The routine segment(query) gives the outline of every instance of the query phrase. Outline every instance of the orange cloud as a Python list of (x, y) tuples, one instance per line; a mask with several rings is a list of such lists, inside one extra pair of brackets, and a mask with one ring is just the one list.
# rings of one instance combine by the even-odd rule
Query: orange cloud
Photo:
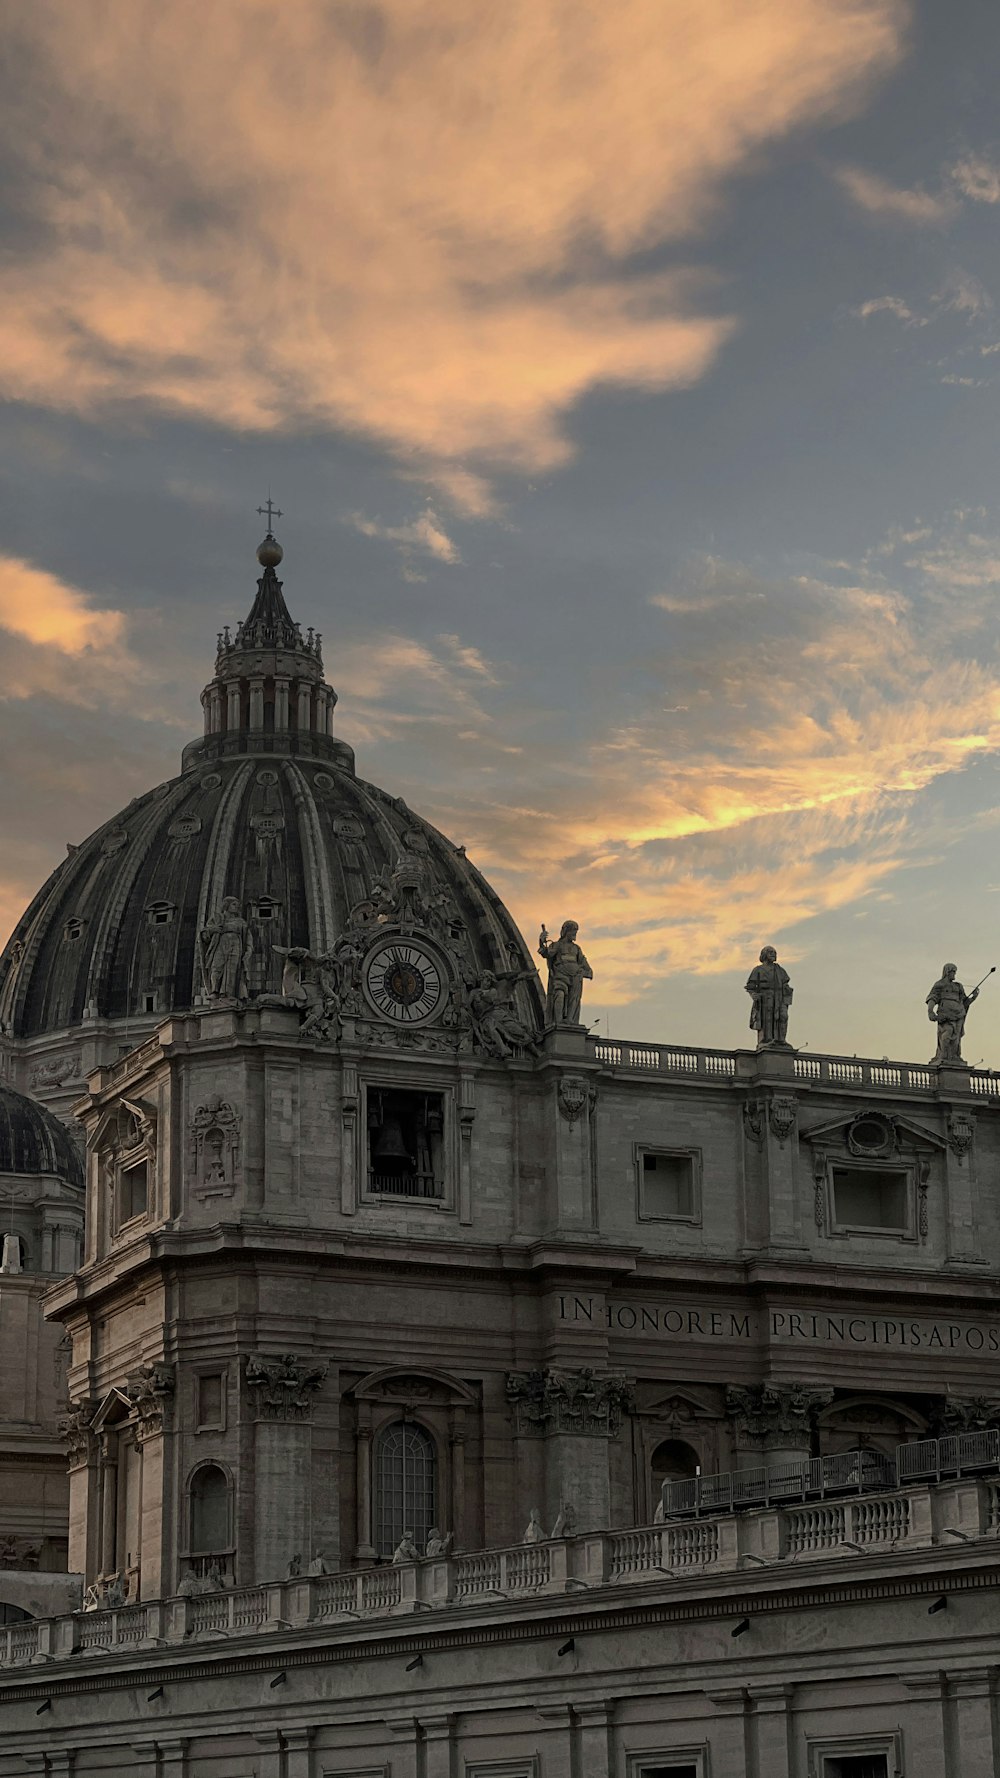
[(123, 640), (127, 620), (122, 612), (110, 609), (95, 609), (85, 593), (23, 559), (9, 556), (5, 560), (0, 589), (0, 627), (32, 643), (55, 648), (61, 653), (78, 656), (86, 651), (111, 652), (118, 650)]
[(906, 8), (895, 0), (617, 0), (510, 0), (502, 8), (470, 7), (465, 0), (386, 0), (358, 9), (315, 0), (214, 0), (209, 21), (197, 0), (109, 8), (98, 0), (40, 0), (16, 22), (18, 83), (7, 95), (1, 127), (45, 241), (0, 273), (0, 383), (12, 398), (87, 411), (108, 402), (134, 401), (260, 430), (302, 420), (358, 429), (383, 441), (471, 512), (488, 510), (491, 496), (467, 458), (553, 466), (569, 454), (562, 416), (587, 391), (602, 383), (664, 389), (704, 376), (732, 328), (702, 279), (674, 272), (634, 275), (629, 256), (702, 231), (729, 180), (790, 129), (844, 113), (897, 58)]

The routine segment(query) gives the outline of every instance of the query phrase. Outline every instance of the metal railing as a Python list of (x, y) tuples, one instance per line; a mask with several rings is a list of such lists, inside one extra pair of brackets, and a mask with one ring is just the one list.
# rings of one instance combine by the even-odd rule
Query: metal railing
[(663, 1518), (727, 1513), (812, 1498), (894, 1488), (898, 1479), (894, 1460), (876, 1451), (857, 1450), (817, 1459), (792, 1461), (768, 1467), (762, 1466), (665, 1482), (662, 1488)]

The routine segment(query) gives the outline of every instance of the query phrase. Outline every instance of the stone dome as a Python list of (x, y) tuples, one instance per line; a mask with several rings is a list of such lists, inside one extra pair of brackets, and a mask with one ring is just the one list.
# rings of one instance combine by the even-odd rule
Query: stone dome
[[(386, 885), (416, 871), (423, 907), (437, 906), (453, 967), (470, 982), (487, 970), (531, 969), (531, 958), (503, 903), (461, 851), (394, 797), (356, 777), (352, 750), (329, 732), (336, 694), (323, 680), (319, 636), (304, 636), (289, 615), (273, 565), (265, 564), (251, 612), (234, 636), (220, 634), (215, 677), (202, 695), (206, 734), (185, 749), (181, 775), (138, 798), (70, 853), (54, 872), (18, 923), (0, 960), (0, 1031), (12, 1038), (32, 1039), (98, 1021), (126, 1021), (132, 1042), (159, 1017), (200, 1004), (203, 990), (200, 935), (231, 896), (250, 927), (249, 995), (280, 991), (282, 959), (274, 947), (302, 946), (317, 954), (329, 950)], [(540, 1024), (540, 987), (530, 982), (519, 989)]]
[(0, 1174), (31, 1175), (53, 1175), (74, 1186), (83, 1187), (83, 1169), (80, 1155), (65, 1127), (56, 1116), (35, 1101), (16, 1091), (8, 1083), (0, 1083)]

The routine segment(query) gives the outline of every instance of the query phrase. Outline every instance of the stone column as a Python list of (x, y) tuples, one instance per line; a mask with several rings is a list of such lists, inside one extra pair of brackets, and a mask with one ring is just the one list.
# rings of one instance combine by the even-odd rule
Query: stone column
[(451, 1778), (455, 1720), (453, 1714), (422, 1718), (421, 1725), (424, 1736), (424, 1778)]
[(947, 1753), (944, 1692), (945, 1680), (941, 1671), (914, 1678), (903, 1678), (902, 1682), (911, 1698), (905, 1713), (905, 1754), (907, 1778), (960, 1778), (960, 1774), (952, 1774)]
[(457, 1548), (466, 1547), (467, 1533), (465, 1510), (465, 1409), (457, 1406), (452, 1410), (450, 1432), (451, 1504), (451, 1524), (446, 1528), (452, 1530)]
[(201, 702), (203, 710), (203, 720), (204, 734), (207, 738), (211, 731), (210, 689), (206, 688), (201, 694)]
[(241, 727), (241, 693), (240, 686), (238, 682), (229, 684), (227, 691), (227, 731), (236, 733)]
[(579, 1769), (582, 1773), (611, 1774), (614, 1770), (614, 1755), (612, 1723), (615, 1705), (613, 1700), (602, 1699), (593, 1701), (573, 1703)]
[(263, 678), (259, 677), (250, 678), (249, 727), (251, 731), (261, 731), (264, 725)]
[(214, 734), (221, 732), (222, 724), (221, 687), (215, 683), (209, 690), (209, 733)]
[[(255, 1583), (282, 1580), (293, 1556), (300, 1555), (305, 1562), (311, 1553), (312, 1436), (311, 1421), (314, 1396), (326, 1376), (327, 1367), (287, 1354), (277, 1357), (251, 1353), (246, 1366), (247, 1395), (255, 1418)], [(280, 1511), (275, 1511), (274, 1502), (280, 1502)]]
[(756, 1773), (762, 1778), (792, 1778), (792, 1720), (791, 1707), (794, 1691), (791, 1685), (775, 1684), (749, 1687), (748, 1693), (754, 1711), (751, 1720)]
[(711, 1747), (713, 1769), (729, 1778), (767, 1778), (766, 1774), (755, 1774), (747, 1763), (747, 1697), (742, 1687), (724, 1690), (710, 1691), (706, 1694), (716, 1710), (716, 1717), (711, 1721), (709, 1736)]
[[(972, 1110), (961, 1104), (951, 1104), (947, 1111), (947, 1131), (948, 1145), (943, 1157), (945, 1174), (945, 1218), (948, 1259), (966, 1264), (987, 1263), (978, 1239), (977, 1212), (977, 1161), (975, 1137), (975, 1119)], [(917, 1231), (923, 1236), (927, 1232), (925, 1228)]]
[(356, 1212), (358, 1196), (357, 1161), (358, 1116), (360, 1104), (358, 1070), (354, 1064), (344, 1063), (341, 1086), (341, 1210), (343, 1214), (352, 1215)]
[(948, 1686), (954, 1704), (957, 1751), (955, 1770), (963, 1778), (995, 1778), (998, 1768), (995, 1758), (996, 1746), (993, 1727), (993, 1688), (990, 1671), (985, 1670), (948, 1674)]
[(161, 1763), (159, 1778), (186, 1778), (187, 1764), (186, 1756), (188, 1743), (183, 1737), (158, 1741), (158, 1746)]
[(327, 720), (328, 696), (326, 687), (321, 684), (315, 688), (315, 732), (322, 735), (326, 734), (328, 725)]
[(418, 1778), (418, 1742), (419, 1726), (416, 1718), (411, 1716), (387, 1719), (385, 1725), (391, 1740), (391, 1758), (390, 1765), (392, 1778)]
[(314, 1731), (310, 1726), (300, 1728), (286, 1728), (281, 1731), (281, 1737), (285, 1753), (285, 1769), (284, 1778), (311, 1778), (310, 1745)]
[(624, 1376), (600, 1376), (588, 1369), (576, 1371), (552, 1368), (543, 1371), (513, 1372), (507, 1376), (507, 1394), (513, 1405), (516, 1435), (529, 1438), (538, 1437), (545, 1440), (545, 1501), (519, 1503), (526, 1523), (530, 1505), (540, 1506), (546, 1529), (550, 1529), (564, 1506), (571, 1510), (574, 1530), (582, 1532), (608, 1528), (610, 1516), (609, 1441), (619, 1435), (624, 1412), (630, 1404), (631, 1388)]
[(113, 1573), (116, 1565), (117, 1507), (118, 1481), (117, 1436), (114, 1432), (103, 1434), (101, 1445), (100, 1472), (101, 1523), (99, 1565), (99, 1572), (105, 1574)]
[(300, 732), (309, 732), (312, 726), (311, 717), (311, 689), (308, 683), (300, 682), (298, 689), (298, 716), (297, 725)]
[(792, 1384), (765, 1383), (748, 1387), (728, 1386), (726, 1412), (733, 1425), (736, 1459), (735, 1468), (745, 1469), (764, 1465), (770, 1470), (785, 1464), (807, 1462), (811, 1456), (813, 1431), (817, 1412), (833, 1399), (833, 1390)]
[(372, 1560), (376, 1554), (372, 1540), (371, 1510), (372, 1492), (372, 1432), (369, 1404), (360, 1401), (357, 1408), (358, 1420), (356, 1435), (356, 1559), (362, 1561)]
[(275, 732), (287, 732), (289, 725), (289, 680), (285, 678), (275, 678), (274, 724)]

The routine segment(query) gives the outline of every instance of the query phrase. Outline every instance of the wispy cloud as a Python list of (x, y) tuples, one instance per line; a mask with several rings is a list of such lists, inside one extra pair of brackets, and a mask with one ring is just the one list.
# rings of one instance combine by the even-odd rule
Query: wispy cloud
[(1000, 203), (1000, 166), (983, 155), (971, 154), (956, 162), (950, 169), (950, 176), (963, 196), (971, 201), (992, 204)]
[(636, 270), (634, 255), (703, 232), (731, 179), (792, 128), (843, 115), (898, 58), (905, 11), (898, 0), (762, 0), (735, 10), (729, 0), (621, 0), (614, 7), (514, 0), (498, 11), (457, 0), (389, 0), (359, 9), (306, 0), (278, 11), (264, 0), (214, 0), (208, 32), (197, 0), (110, 9), (98, 0), (40, 0), (7, 28), (19, 71), (0, 120), (11, 200), (33, 218), (32, 245), (0, 270), (0, 385), (11, 398), (88, 413), (112, 403), (142, 404), (236, 428), (274, 429), (295, 421), (348, 428), (382, 441), (469, 513), (489, 505), (482, 465), (556, 466), (572, 452), (563, 417), (593, 387), (683, 388), (705, 375), (735, 325), (701, 275)]
[(903, 298), (889, 294), (875, 298), (871, 298), (856, 306), (852, 312), (859, 319), (866, 320), (878, 315), (885, 315), (906, 325), (924, 326), (927, 318), (918, 315)]
[(935, 193), (920, 187), (900, 187), (878, 174), (856, 166), (835, 168), (835, 178), (855, 205), (871, 217), (923, 226), (939, 226), (950, 220), (957, 208), (954, 195), (949, 191)]
[(349, 515), (349, 523), (364, 536), (394, 544), (403, 558), (404, 565), (412, 568), (413, 557), (429, 558), (446, 565), (455, 565), (462, 561), (458, 547), (448, 535), (432, 507), (428, 506), (417, 518), (395, 525), (385, 523), (378, 519), (371, 519), (359, 513)]
[(22, 558), (6, 556), (0, 581), (0, 627), (32, 643), (54, 648), (61, 653), (76, 656), (88, 650), (105, 654), (117, 652), (122, 647), (127, 621), (123, 611), (96, 608), (86, 593)]

